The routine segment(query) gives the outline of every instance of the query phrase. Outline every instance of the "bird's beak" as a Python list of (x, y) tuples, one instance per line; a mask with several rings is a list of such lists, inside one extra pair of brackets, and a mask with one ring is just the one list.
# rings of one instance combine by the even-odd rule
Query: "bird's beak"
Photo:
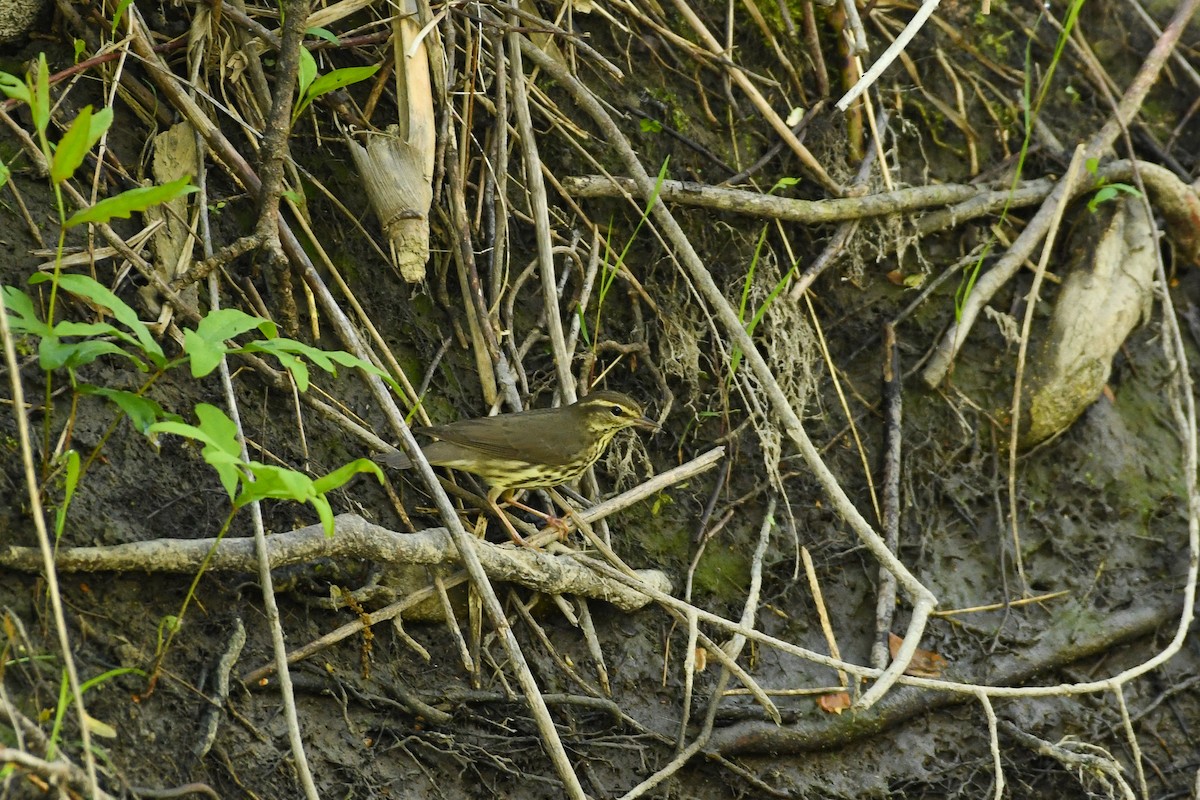
[(639, 428), (652, 431), (658, 431), (660, 427), (655, 421), (643, 416), (634, 422), (633, 421), (633, 426)]

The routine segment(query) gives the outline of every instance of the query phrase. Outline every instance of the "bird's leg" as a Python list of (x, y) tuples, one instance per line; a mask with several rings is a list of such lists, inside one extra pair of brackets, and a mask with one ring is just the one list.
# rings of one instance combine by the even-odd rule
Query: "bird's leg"
[(570, 531), (570, 527), (564, 519), (552, 514), (540, 511), (516, 500), (514, 496), (510, 496), (506, 501), (507, 505), (516, 507), (543, 519), (549, 527), (554, 528), (558, 535), (559, 541), (566, 541)]
[(525, 546), (525, 541), (515, 530), (510, 521), (500, 508), (500, 504), (521, 509), (544, 520), (548, 526), (553, 528), (556, 532), (560, 541), (566, 541), (570, 528), (566, 521), (552, 514), (548, 514), (516, 500), (515, 496), (520, 490), (498, 490), (494, 488), (489, 491), (488, 498), (515, 543)]
[(507, 517), (504, 511), (502, 510), (498, 501), (507, 491), (503, 489), (498, 489), (493, 487), (489, 491), (487, 497), (488, 501), (507, 530), (513, 542), (520, 547), (524, 547), (528, 546)]

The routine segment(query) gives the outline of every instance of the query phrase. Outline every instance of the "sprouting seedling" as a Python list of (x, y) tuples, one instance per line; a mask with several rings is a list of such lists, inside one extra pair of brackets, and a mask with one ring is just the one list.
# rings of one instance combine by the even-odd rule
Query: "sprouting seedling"
[[(640, 229), (648, 218), (658, 199), (668, 169), (669, 156), (663, 163), (657, 176), (655, 186), (634, 229), (620, 253), (614, 261), (608, 258), (612, 251), (611, 244), (611, 232), (605, 243), (606, 253), (599, 286), (594, 328), (597, 338), (599, 333), (601, 312), (605, 299)], [(587, 341), (586, 325), (580, 326)], [(583, 321), (582, 312), (580, 314), (581, 324)]]
[[(353, 84), (369, 79), (379, 69), (380, 65), (340, 68), (320, 76), (316, 61), (307, 48), (301, 47), (299, 53), (299, 67), (297, 72), (298, 92), (292, 115), (293, 125), (302, 112), (317, 98)], [(310, 29), (310, 32), (326, 38), (322, 33), (323, 29)]]
[(1090, 213), (1095, 213), (1099, 205), (1114, 199), (1119, 195), (1123, 193), (1136, 198), (1142, 197), (1142, 193), (1134, 186), (1121, 182), (1111, 182), (1102, 177), (1098, 177), (1098, 158), (1089, 158), (1086, 162), (1087, 171), (1096, 178), (1095, 188), (1096, 192), (1088, 202), (1087, 207)]

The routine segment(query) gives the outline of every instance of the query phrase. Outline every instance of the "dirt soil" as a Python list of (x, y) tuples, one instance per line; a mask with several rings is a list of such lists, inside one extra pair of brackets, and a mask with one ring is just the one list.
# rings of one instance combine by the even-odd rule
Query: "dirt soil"
[[(1117, 259), (1118, 274), (1140, 257), (1164, 259), (1118, 348), (1088, 362), (1099, 378), (1055, 436), (1009, 457), (1014, 392), (1052, 380), (1035, 370), (1069, 274), (1089, 270), (1101, 234), (1079, 233), (1100, 180), (1085, 172), (1040, 274), (1041, 233), (1024, 267), (990, 294), (944, 377), (927, 382), (930, 355), (945, 343), (972, 273), (988, 274), (1039, 213), (1048, 192), (1002, 205), (1035, 182), (1064, 176), (1074, 147), (1097, 136), (1159, 38), (1131, 3), (1095, 0), (1079, 16), (1071, 44), (1055, 56), (1064, 3), (992, 2), (990, 14), (947, 0), (861, 103), (845, 114), (832, 106), (851, 82), (844, 12), (812, 4), (522, 4), (519, 25), (497, 28), (489, 5), (434, 6), (428, 28), (436, 130), (426, 278), (402, 280), (341, 131), (382, 130), (397, 117), (395, 58), (384, 4), (314, 23), (308, 37), (319, 71), (384, 64), (373, 76), (319, 99), (294, 117), (283, 173), (286, 223), (349, 323), (343, 330), (290, 253), (280, 261), (268, 246), (227, 251), (258, 225), (260, 202), (229, 154), (204, 149), (204, 188), (177, 217), (225, 256), (215, 274), (221, 305), (274, 319), (283, 335), (325, 350), (352, 350), (347, 330), (393, 375), (402, 370), (432, 423), (485, 414), (507, 385), (526, 407), (550, 407), (564, 398), (539, 262), (539, 219), (549, 227), (560, 317), (578, 390), (608, 387), (635, 397), (662, 429), (619, 434), (583, 490), (607, 498), (723, 445), (723, 458), (606, 518), (613, 550), (632, 569), (662, 571), (674, 597), (731, 621), (751, 602), (753, 627), (772, 638), (730, 644), (731, 630), (703, 619), (691, 638), (686, 615), (658, 601), (628, 612), (600, 600), (554, 599), (514, 581), (493, 584), (573, 770), (588, 797), (620, 797), (654, 776), (643, 797), (972, 798), (1195, 797), (1200, 780), (1200, 651), (1190, 625), (1200, 521), (1195, 482), (1194, 384), (1200, 352), (1199, 215), (1181, 227), (1156, 188), (1147, 193), (1165, 237)], [(82, 689), (100, 789), (112, 797), (294, 798), (306, 795), (273, 662), (272, 617), (253, 566), (202, 569), (183, 544), (255, 536), (255, 511), (237, 508), (201, 443), (166, 431), (151, 435), (89, 387), (136, 393), (193, 426), (201, 404), (230, 409), (218, 371), (194, 378), (186, 364), (161, 372), (110, 352), (73, 369), (43, 370), (37, 334), (12, 333), (25, 406), (16, 408), (6, 365), (0, 427), (0, 798), (90, 795), (80, 718), (68, 687), (55, 600)], [(452, 564), (411, 566), (353, 551), (275, 568), (278, 626), (291, 652), (441, 579), (447, 597), (340, 637), (290, 668), (300, 739), (316, 795), (325, 798), (557, 798), (571, 795), (495, 627)], [(279, 69), (279, 9), (138, 1), (112, 34), (113, 8), (63, 3), (44, 9), (29, 37), (0, 46), (0, 70), (20, 79), (46, 53), (55, 143), (84, 106), (113, 108), (114, 125), (71, 182), (100, 199), (151, 181), (152, 138), (184, 117), (128, 33), (151, 31), (158, 58), (196, 94), (217, 133), (256, 171)], [(362, 371), (309, 364), (308, 392), (236, 353), (227, 360), (250, 459), (318, 478), (401, 439)], [(12, 173), (0, 199), (0, 284), (25, 291), (44, 320), (50, 292), (59, 226), (55, 194), (35, 154), (37, 113), (16, 99), (1, 107), (0, 160)], [(630, 174), (614, 136), (554, 65), (578, 77), (651, 175), (803, 201), (858, 197), (841, 216), (797, 218), (662, 194), (688, 243), (752, 338), (770, 381), (737, 342), (662, 217), (643, 219), (648, 199), (582, 191), (572, 178)], [(1161, 167), (1198, 209), (1200, 25), (1193, 21), (1127, 129), (1096, 166), (1128, 158)], [(877, 532), (894, 516), (899, 561), (937, 599), (909, 676), (870, 709), (844, 708), (873, 682), (803, 656), (799, 648), (869, 668), (885, 631), (909, 632), (915, 595), (890, 585), (829, 480)], [(445, 525), (416, 472), (363, 473), (325, 493), (330, 509), (406, 535)], [(93, 276), (151, 324), (162, 298), (102, 234), (79, 225), (65, 235), (66, 272)], [(913, 5), (885, 1), (859, 7), (872, 64), (913, 14)], [(263, 531), (278, 537), (320, 522), (316, 504), (269, 498), (259, 505)], [(54, 321), (113, 322), (103, 308), (63, 289), (55, 296)], [(871, 211), (871, 200), (910, 186), (946, 190), (944, 197)], [(180, 310), (156, 340), (172, 360), (195, 322)], [(466, 503), (463, 524), (508, 549), (504, 528)], [(133, 239), (151, 220), (140, 212), (111, 224), (148, 261), (154, 249)], [(69, 565), (76, 547), (130, 559), (121, 568)], [(797, 445), (773, 391), (801, 418), (815, 455)], [(38, 515), (60, 560), (51, 586), (39, 551)], [(789, 146), (746, 87), (786, 121), (803, 145)], [(204, 280), (180, 292), (203, 315), (213, 306)], [(1135, 180), (1104, 180), (1121, 203), (1140, 202)], [(513, 59), (518, 40), (532, 41), (553, 63)], [(523, 123), (512, 73), (524, 75), (532, 125)], [(718, 57), (695, 29), (699, 22), (728, 43)], [(715, 646), (736, 649), (740, 676), (724, 670)], [(605, 558), (574, 529), (564, 547)], [(1178, 4), (1161, 2), (1147, 11), (1165, 28)], [(978, 214), (965, 201), (991, 191), (1001, 200)], [(81, 477), (70, 495), (68, 450), (80, 454)], [(24, 453), (16, 414), (28, 420), (31, 454)], [(1027, 360), (1020, 335), (1034, 293)], [(151, 556), (108, 548), (162, 544)], [(101, 334), (94, 338), (129, 352), (127, 339)], [(1024, 105), (1037, 109), (1027, 149)], [(679, 768), (658, 773), (694, 742)], [(882, 378), (899, 375), (892, 401)]]

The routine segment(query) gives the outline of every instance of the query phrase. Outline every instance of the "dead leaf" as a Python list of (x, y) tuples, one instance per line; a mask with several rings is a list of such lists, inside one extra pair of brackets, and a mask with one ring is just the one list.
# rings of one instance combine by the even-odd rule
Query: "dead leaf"
[(819, 708), (827, 713), (833, 713), (840, 714), (851, 706), (852, 702), (848, 692), (840, 692), (824, 695), (819, 697), (817, 703)]
[[(918, 648), (915, 652), (911, 661), (906, 669), (905, 674), (915, 677), (932, 678), (940, 678), (948, 665), (947, 659), (936, 652)], [(894, 659), (903, 639), (893, 633), (889, 633), (889, 648), (890, 656)]]

